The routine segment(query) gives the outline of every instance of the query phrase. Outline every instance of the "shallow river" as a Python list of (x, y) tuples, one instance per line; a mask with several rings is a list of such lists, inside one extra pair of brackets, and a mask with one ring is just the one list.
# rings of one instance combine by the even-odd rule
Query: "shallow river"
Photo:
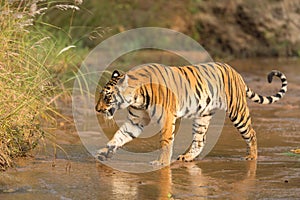
[[(61, 129), (56, 131), (58, 147), (56, 149), (58, 157), (54, 160), (54, 151), (50, 144), (40, 147), (33, 158), (19, 159), (15, 168), (0, 174), (0, 199), (64, 199), (105, 199), (109, 200), (128, 199), (255, 199), (300, 199), (300, 156), (289, 152), (293, 149), (300, 148), (300, 60), (274, 60), (260, 59), (258, 60), (237, 60), (229, 62), (244, 78), (246, 83), (255, 91), (261, 94), (267, 95), (275, 93), (280, 86), (279, 80), (269, 85), (266, 80), (267, 73), (272, 69), (278, 69), (286, 74), (288, 81), (288, 92), (282, 100), (272, 105), (259, 105), (249, 102), (253, 125), (257, 133), (258, 143), (258, 161), (244, 161), (239, 158), (245, 155), (246, 148), (245, 143), (231, 123), (226, 120), (222, 133), (217, 143), (205, 158), (188, 163), (173, 162), (171, 166), (165, 168), (144, 173), (129, 173), (119, 171), (99, 162), (86, 150), (72, 124), (61, 124)], [(132, 161), (120, 160), (116, 157), (110, 161), (129, 166), (136, 167)], [(86, 137), (94, 137), (94, 133), (90, 132)], [(136, 160), (140, 159), (136, 153)], [(183, 129), (189, 129), (190, 127), (185, 128), (183, 123)], [(186, 140), (191, 140), (188, 136)]]

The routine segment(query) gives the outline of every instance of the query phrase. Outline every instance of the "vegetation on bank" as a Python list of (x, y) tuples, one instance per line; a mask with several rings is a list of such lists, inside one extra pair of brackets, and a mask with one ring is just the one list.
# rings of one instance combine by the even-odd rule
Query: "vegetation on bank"
[(4, 170), (12, 165), (14, 158), (27, 155), (30, 150), (37, 146), (38, 142), (47, 134), (47, 129), (41, 124), (46, 121), (48, 127), (56, 124), (56, 117), (60, 115), (55, 108), (55, 103), (58, 98), (69, 92), (63, 88), (62, 76), (79, 62), (80, 58), (75, 51), (76, 47), (72, 42), (70, 36), (65, 30), (55, 27), (59, 31), (63, 33), (59, 39), (53, 32), (49, 31), (50, 24), (42, 22), (42, 16), (50, 10), (55, 8), (62, 10), (77, 10), (76, 4), (58, 4), (54, 2), (44, 1), (14, 1), (4, 0), (0, 2), (0, 25), (1, 29), (0, 34), (0, 110), (0, 170)]

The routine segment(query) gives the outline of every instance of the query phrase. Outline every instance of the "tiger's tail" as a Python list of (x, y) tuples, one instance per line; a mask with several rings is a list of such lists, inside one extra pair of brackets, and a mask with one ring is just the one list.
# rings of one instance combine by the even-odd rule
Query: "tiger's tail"
[(253, 101), (254, 102), (261, 104), (271, 104), (281, 99), (285, 94), (287, 90), (287, 81), (286, 77), (283, 73), (279, 71), (273, 70), (268, 75), (268, 82), (271, 83), (273, 79), (274, 76), (280, 77), (282, 84), (281, 88), (277, 94), (270, 96), (263, 96), (258, 94), (254, 92), (247, 86), (246, 91), (247, 97)]

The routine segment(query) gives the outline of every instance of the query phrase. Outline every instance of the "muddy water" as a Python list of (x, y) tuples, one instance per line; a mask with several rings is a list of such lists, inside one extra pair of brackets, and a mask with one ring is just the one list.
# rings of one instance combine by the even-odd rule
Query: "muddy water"
[(90, 155), (82, 144), (76, 132), (72, 126), (62, 126), (61, 130), (56, 131), (57, 137), (57, 142), (64, 151), (57, 148), (57, 159), (53, 160), (53, 149), (50, 144), (34, 153), (36, 157), (18, 160), (16, 168), (0, 174), (0, 199), (133, 199), (205, 199), (209, 198), (218, 199), (300, 199), (300, 156), (288, 153), (291, 149), (300, 148), (300, 62), (296, 60), (238, 60), (230, 62), (243, 76), (250, 87), (262, 94), (273, 94), (281, 84), (277, 81), (269, 86), (266, 82), (266, 74), (273, 68), (279, 69), (287, 75), (289, 83), (288, 94), (279, 102), (272, 105), (259, 105), (249, 102), (254, 127), (257, 133), (259, 157), (257, 161), (243, 161), (239, 158), (245, 155), (246, 148), (244, 142), (230, 122), (226, 121), (221, 136), (213, 149), (205, 158), (189, 163), (174, 162), (171, 166), (155, 171), (144, 173), (128, 173), (115, 170), (97, 161)]

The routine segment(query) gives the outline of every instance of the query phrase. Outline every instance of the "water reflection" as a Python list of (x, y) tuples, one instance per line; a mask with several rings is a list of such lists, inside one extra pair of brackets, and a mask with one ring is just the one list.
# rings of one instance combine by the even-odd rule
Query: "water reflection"
[(99, 184), (105, 185), (103, 193), (105, 196), (109, 195), (109, 199), (188, 199), (221, 198), (229, 195), (233, 199), (248, 199), (250, 194), (255, 190), (257, 162), (255, 161), (243, 162), (239, 161), (229, 165), (227, 161), (204, 161), (186, 163), (176, 162), (169, 166), (153, 172), (138, 174), (131, 174), (113, 170), (102, 164), (98, 163), (97, 167), (99, 175)]

